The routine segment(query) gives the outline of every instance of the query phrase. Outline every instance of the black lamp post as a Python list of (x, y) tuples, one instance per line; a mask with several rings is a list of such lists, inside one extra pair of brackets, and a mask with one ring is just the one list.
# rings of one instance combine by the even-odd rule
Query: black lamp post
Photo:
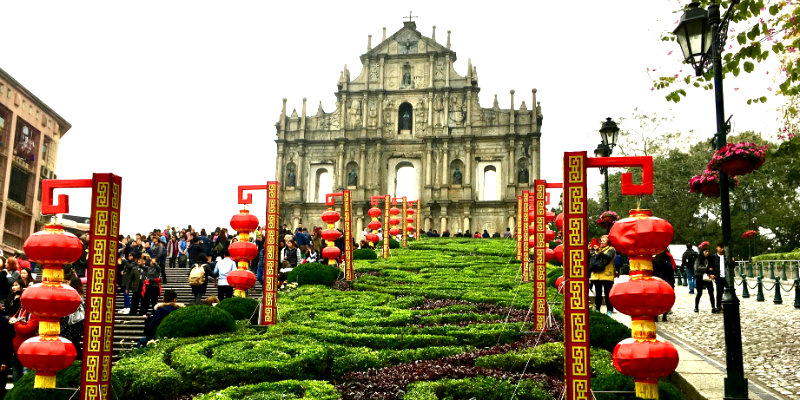
[[(601, 142), (594, 151), (595, 157), (610, 157), (616, 144), (619, 132), (619, 129), (616, 123), (609, 117), (607, 119), (602, 125), (599, 131), (601, 135)], [(605, 180), (605, 190), (606, 210), (610, 210), (608, 178), (608, 168), (601, 168), (601, 172), (604, 176)]]
[[(732, 9), (740, 0), (732, 0), (724, 18), (720, 18), (719, 4), (712, 2), (707, 11), (699, 8), (699, 2), (692, 2), (682, 16), (679, 24), (674, 33), (683, 53), (684, 59), (694, 67), (697, 76), (702, 75), (707, 64), (713, 72), (716, 107), (716, 148), (721, 148), (726, 145), (727, 127), (724, 116), (723, 83), (721, 52), (727, 38), (728, 25), (732, 16)], [(748, 380), (744, 378), (739, 303), (733, 287), (733, 265), (726, 265), (726, 285), (722, 301), (725, 335), (727, 376), (724, 383), (725, 399), (748, 399)], [(727, 175), (720, 172), (720, 187), (722, 238), (726, 255), (730, 254), (729, 247), (731, 239), (729, 180)]]
[[(756, 194), (754, 190), (750, 189), (745, 192), (741, 200), (741, 204), (742, 210), (746, 213), (747, 217), (747, 226), (748, 230), (753, 230), (753, 223), (751, 215), (754, 208), (755, 203), (756, 199), (755, 198)], [(748, 261), (752, 262), (752, 238), (748, 238)]]

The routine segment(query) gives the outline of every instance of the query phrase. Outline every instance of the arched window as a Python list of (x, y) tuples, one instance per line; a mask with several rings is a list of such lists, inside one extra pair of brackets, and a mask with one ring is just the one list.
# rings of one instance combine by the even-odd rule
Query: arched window
[(394, 197), (400, 197), (405, 196), (410, 200), (416, 199), (416, 171), (412, 163), (403, 162), (398, 164), (396, 167), (396, 173), (395, 192)]
[(325, 195), (330, 192), (332, 192), (332, 178), (331, 174), (328, 170), (323, 168), (324, 169), (318, 169), (316, 173), (316, 186), (315, 190), (316, 194), (315, 199), (320, 203), (325, 203)]
[(493, 165), (489, 165), (484, 168), (483, 173), (484, 174), (483, 181), (483, 185), (482, 200), (487, 201), (494, 201), (499, 200), (497, 192), (497, 173), (496, 169)]
[(398, 134), (411, 134), (413, 125), (413, 108), (411, 104), (407, 102), (405, 102), (400, 105), (398, 113)]

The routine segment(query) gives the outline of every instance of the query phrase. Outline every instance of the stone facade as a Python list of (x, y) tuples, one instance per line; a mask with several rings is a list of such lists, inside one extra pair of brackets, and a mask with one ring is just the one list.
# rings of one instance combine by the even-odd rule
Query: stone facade
[(336, 109), (326, 113), (320, 105), (313, 116), (307, 115), (305, 97), (300, 115), (295, 110), (287, 116), (285, 98), (277, 131), (277, 178), (281, 183), (281, 221), (291, 226), (323, 226), (320, 216), (325, 208), (320, 199), (324, 194), (349, 189), (353, 194), (353, 228), (360, 232), (369, 220), (367, 213), (371, 196), (398, 193), (398, 171), (404, 168), (403, 176), (413, 170), (415, 184), (403, 181), (399, 184), (410, 200), (421, 199), (423, 229), (456, 232), (460, 230), (500, 232), (515, 225), (516, 196), (540, 177), (540, 142), (542, 115), (533, 88), (530, 110), (524, 102), (515, 110), (513, 89), (510, 109), (500, 109), (496, 96), (492, 108), (480, 108), (477, 70), (469, 61), (465, 76), (459, 75), (454, 68), (456, 53), (450, 49), (450, 31), (445, 46), (435, 41), (435, 26), (431, 37), (424, 37), (413, 22), (405, 22), (404, 27), (391, 36), (383, 40), (360, 57), (362, 64), (361, 73), (353, 80), (345, 64), (338, 83)]
[(41, 179), (56, 179), (55, 170), (59, 140), (70, 129), (71, 125), (2, 69), (0, 69), (0, 191), (0, 224), (4, 229), (0, 230), (0, 246), (4, 251), (13, 250), (21, 251), (24, 240), (36, 230), (42, 229), (43, 224), (40, 213), (41, 205)]

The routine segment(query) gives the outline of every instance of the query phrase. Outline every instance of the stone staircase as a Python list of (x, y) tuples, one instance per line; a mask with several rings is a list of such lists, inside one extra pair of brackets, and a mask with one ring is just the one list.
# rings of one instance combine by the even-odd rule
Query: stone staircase
[[(129, 350), (135, 347), (139, 339), (144, 336), (144, 329), (147, 316), (129, 315), (119, 313), (124, 307), (124, 294), (117, 291), (115, 305), (113, 353), (113, 361), (118, 360), (122, 351)], [(177, 301), (189, 306), (194, 300), (188, 280), (190, 268), (166, 268), (166, 277), (167, 283), (162, 283), (162, 290), (173, 289), (177, 294)], [(262, 292), (262, 287), (260, 283), (256, 282), (255, 286), (248, 291), (248, 297), (259, 300)], [(212, 282), (208, 284), (206, 297), (217, 295), (217, 291)], [(37, 274), (37, 283), (41, 282), (41, 274)], [(152, 315), (152, 310), (148, 310), (148, 315)]]

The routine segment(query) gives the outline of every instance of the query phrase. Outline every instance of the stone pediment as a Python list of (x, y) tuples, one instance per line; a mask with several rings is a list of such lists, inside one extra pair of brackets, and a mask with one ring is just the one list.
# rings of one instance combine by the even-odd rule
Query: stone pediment
[(366, 58), (375, 59), (384, 56), (407, 55), (434, 53), (447, 53), (451, 54), (451, 60), (456, 60), (455, 53), (434, 40), (421, 34), (416, 28), (415, 22), (405, 22), (404, 27), (380, 43), (372, 49), (360, 57), (363, 63)]

